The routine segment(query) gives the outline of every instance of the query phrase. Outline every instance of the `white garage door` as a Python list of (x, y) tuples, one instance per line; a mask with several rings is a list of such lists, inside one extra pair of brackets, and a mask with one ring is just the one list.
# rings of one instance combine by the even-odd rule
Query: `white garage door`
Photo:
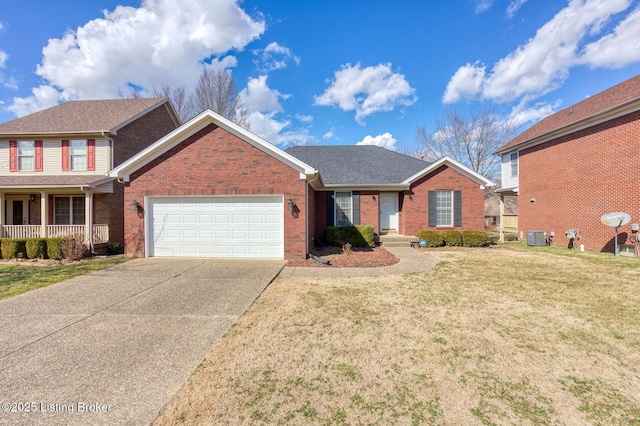
[(150, 198), (148, 217), (153, 219), (149, 227), (152, 238), (147, 244), (149, 256), (193, 257), (284, 258), (284, 225), (282, 197), (202, 198), (179, 197), (177, 198)]

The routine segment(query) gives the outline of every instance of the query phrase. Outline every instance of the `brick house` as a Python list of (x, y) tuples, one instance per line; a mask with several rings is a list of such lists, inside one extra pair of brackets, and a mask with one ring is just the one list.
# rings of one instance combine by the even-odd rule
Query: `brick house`
[(205, 111), (110, 172), (109, 176), (125, 182), (125, 252), (137, 256), (257, 257), (293, 259), (304, 258), (328, 225), (373, 225), (376, 233), (414, 234), (423, 229), (483, 229), (483, 187), (493, 185), (490, 181), (449, 158), (429, 163), (375, 146), (297, 147), (284, 151), (237, 125), (210, 111)]
[(106, 177), (107, 172), (180, 125), (175, 113), (167, 98), (83, 101), (71, 101), (1, 124), (0, 131), (0, 237), (20, 238), (80, 235), (93, 249), (111, 242), (124, 242), (124, 224), (123, 215), (124, 191), (122, 185), (114, 184), (115, 178)]
[(579, 229), (580, 242), (587, 250), (614, 252), (614, 231), (600, 222), (601, 215), (613, 212), (625, 212), (631, 215), (631, 223), (621, 229), (621, 243), (631, 234), (631, 224), (640, 222), (640, 75), (630, 79), (553, 114), (545, 118), (496, 151), (502, 158), (502, 194), (518, 196), (518, 214), (516, 228), (523, 239), (527, 230), (543, 230), (549, 235), (554, 232), (553, 244), (566, 246), (569, 242), (565, 234), (569, 229)]

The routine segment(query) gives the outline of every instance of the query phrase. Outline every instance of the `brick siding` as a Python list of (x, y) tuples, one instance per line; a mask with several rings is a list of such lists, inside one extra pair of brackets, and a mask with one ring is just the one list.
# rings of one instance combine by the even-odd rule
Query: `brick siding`
[(542, 230), (555, 233), (554, 245), (569, 245), (565, 232), (572, 228), (578, 228), (582, 238), (576, 244), (583, 244), (587, 250), (614, 252), (613, 240), (614, 230), (599, 221), (603, 214), (620, 211), (630, 214), (632, 218), (630, 224), (621, 228), (621, 242), (631, 235), (631, 224), (640, 222), (640, 186), (637, 181), (640, 174), (640, 112), (635, 112), (554, 140), (520, 151), (520, 189), (518, 202), (519, 220), (519, 229), (526, 239), (526, 230)]
[[(306, 228), (306, 181), (300, 178), (300, 173), (221, 128), (211, 124), (146, 165), (131, 176), (131, 182), (125, 186), (125, 207), (131, 199), (136, 199), (141, 203), (145, 196), (192, 196), (233, 195), (284, 195), (284, 259), (305, 258), (307, 251)], [(144, 256), (144, 213), (138, 214), (125, 208), (125, 250), (127, 254), (140, 257)], [(297, 209), (292, 214), (287, 204), (289, 199), (296, 201)]]

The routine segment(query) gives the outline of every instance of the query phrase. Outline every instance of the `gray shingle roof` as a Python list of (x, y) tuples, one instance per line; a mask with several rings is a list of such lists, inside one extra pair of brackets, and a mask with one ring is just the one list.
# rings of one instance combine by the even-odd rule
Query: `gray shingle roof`
[(7, 122), (0, 124), (0, 134), (39, 134), (75, 132), (93, 132), (110, 131), (154, 106), (163, 103), (167, 98), (141, 98), (137, 99), (92, 100), (84, 101), (71, 101)]
[(349, 146), (298, 146), (289, 148), (285, 151), (318, 170), (325, 185), (340, 184), (367, 185), (380, 185), (401, 183), (408, 178), (429, 166), (430, 163), (374, 145), (353, 145)]

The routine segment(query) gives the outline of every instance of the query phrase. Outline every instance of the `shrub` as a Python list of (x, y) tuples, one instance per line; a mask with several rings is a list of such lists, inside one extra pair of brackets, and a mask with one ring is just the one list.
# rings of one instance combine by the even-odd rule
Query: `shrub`
[(1, 251), (3, 259), (10, 259), (17, 258), (19, 253), (23, 253), (24, 258), (27, 256), (26, 249), (26, 240), (22, 239), (12, 239), (6, 238), (2, 239), (1, 246)]
[(27, 257), (31, 259), (42, 259), (46, 256), (47, 250), (46, 240), (39, 238), (30, 238), (26, 240), (26, 249)]
[(324, 238), (326, 243), (332, 246), (342, 247), (344, 243), (349, 243), (353, 247), (375, 247), (374, 234), (374, 228), (370, 225), (358, 225), (356, 226), (330, 226), (326, 228)]
[(488, 240), (486, 232), (482, 231), (462, 231), (463, 246), (468, 247), (482, 247), (487, 245)]
[(462, 246), (463, 242), (462, 238), (462, 234), (459, 231), (455, 230), (447, 230), (442, 232), (442, 235), (446, 246)]
[(61, 246), (62, 242), (61, 238), (56, 237), (54, 238), (49, 238), (46, 240), (47, 250), (47, 257), (51, 259), (57, 260), (62, 258)]
[(430, 230), (424, 230), (426, 231), (421, 231), (417, 233), (418, 240), (426, 240), (426, 247), (440, 247), (445, 245), (445, 243), (442, 232)]
[(504, 236), (504, 241), (512, 242), (513, 241), (517, 241), (519, 240), (518, 235), (517, 233), (505, 233)]
[(79, 260), (83, 258), (88, 252), (87, 248), (81, 236), (68, 236), (63, 238), (62, 239), (60, 249), (62, 258), (72, 260)]
[(124, 250), (122, 244), (118, 242), (113, 242), (115, 243), (110, 243), (107, 248), (107, 254), (110, 255), (114, 255), (123, 254)]

